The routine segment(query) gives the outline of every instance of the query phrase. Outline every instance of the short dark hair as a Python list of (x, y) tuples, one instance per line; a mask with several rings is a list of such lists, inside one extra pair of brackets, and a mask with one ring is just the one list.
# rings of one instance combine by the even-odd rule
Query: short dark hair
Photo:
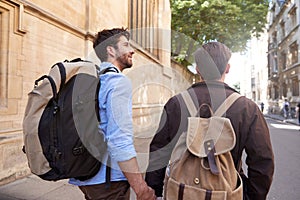
[(108, 55), (107, 54), (107, 49), (106, 51), (107, 46), (112, 46), (115, 48), (117, 48), (116, 44), (118, 43), (120, 37), (123, 36), (125, 36), (129, 41), (130, 35), (130, 34), (126, 29), (122, 27), (122, 28), (105, 29), (97, 33), (97, 35), (96, 35), (93, 43), (93, 47), (95, 51), (96, 54), (102, 62), (107, 60)]
[(229, 48), (226, 45), (219, 42), (209, 42), (205, 44), (200, 48), (195, 51), (194, 55), (196, 64), (201, 75), (204, 80), (216, 80), (220, 79), (225, 70), (231, 56), (231, 52)]

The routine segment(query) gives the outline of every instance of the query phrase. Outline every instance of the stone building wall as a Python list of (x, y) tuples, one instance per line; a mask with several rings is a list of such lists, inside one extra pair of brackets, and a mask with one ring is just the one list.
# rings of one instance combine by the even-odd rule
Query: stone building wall
[[(22, 123), (27, 100), (27, 94), (32, 90), (34, 81), (42, 75), (48, 73), (50, 67), (58, 61), (79, 57), (99, 63), (92, 49), (92, 41), (96, 32), (105, 28), (122, 27), (128, 27), (129, 23), (130, 0), (71, 0), (67, 1), (61, 0), (50, 1), (38, 0), (0, 0), (0, 185), (30, 174), (26, 158), (21, 150), (23, 145)], [(191, 74), (170, 61), (169, 39), (170, 35), (162, 31), (160, 36), (162, 48), (158, 49), (158, 57), (146, 51), (133, 41), (132, 44), (136, 52), (133, 59), (134, 64), (133, 68), (124, 72), (132, 80), (133, 90), (133, 101), (134, 125), (137, 151), (145, 151), (145, 146), (140, 149), (141, 145), (148, 144), (158, 124), (163, 105), (169, 97), (179, 92), (190, 84)], [(158, 23), (156, 28), (168, 30), (170, 26), (170, 7), (168, 1), (151, 0), (152, 4), (158, 7), (156, 15)], [(145, 167), (147, 154), (141, 153), (140, 164)]]
[(270, 6), (269, 14), (268, 37), (269, 37), (268, 44), (268, 56), (269, 76), (268, 91), (269, 105), (270, 103), (269, 111), (273, 113), (280, 114), (285, 100), (286, 98), (290, 103), (290, 105), (294, 112), (297, 105), (300, 100), (300, 55), (299, 51), (300, 39), (300, 0), (292, 0), (280, 1), (272, 0)]

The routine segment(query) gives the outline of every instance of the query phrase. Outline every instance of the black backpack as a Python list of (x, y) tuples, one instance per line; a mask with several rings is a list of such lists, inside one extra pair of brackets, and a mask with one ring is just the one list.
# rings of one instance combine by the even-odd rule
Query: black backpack
[(52, 66), (49, 75), (45, 75), (35, 81), (34, 89), (28, 95), (28, 101), (23, 122), (24, 142), (24, 146), (23, 150), (26, 154), (29, 167), (32, 173), (37, 175), (44, 180), (57, 180), (69, 178), (75, 178), (81, 180), (85, 180), (94, 176), (99, 170), (101, 166), (103, 155), (106, 151), (107, 147), (103, 133), (99, 132), (98, 126), (100, 121), (98, 103), (98, 94), (100, 86), (100, 82), (99, 78), (100, 74), (110, 71), (119, 72), (115, 69), (109, 68), (104, 71), (100, 72), (99, 67), (91, 62), (75, 59), (76, 60), (60, 62)]

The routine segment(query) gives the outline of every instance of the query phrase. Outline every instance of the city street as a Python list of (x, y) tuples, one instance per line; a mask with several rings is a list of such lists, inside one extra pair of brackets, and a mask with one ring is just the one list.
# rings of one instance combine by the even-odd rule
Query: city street
[(298, 126), (270, 119), (267, 119), (270, 131), (273, 147), (275, 158), (275, 174), (272, 186), (268, 196), (268, 200), (295, 200), (300, 199), (300, 192), (299, 188), (300, 184), (300, 166), (299, 168), (300, 160), (300, 150), (299, 146), (300, 142), (300, 127)]

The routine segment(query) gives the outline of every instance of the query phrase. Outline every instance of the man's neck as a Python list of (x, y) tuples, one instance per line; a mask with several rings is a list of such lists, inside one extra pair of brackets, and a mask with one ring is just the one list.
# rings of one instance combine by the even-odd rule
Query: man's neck
[(122, 72), (123, 71), (122, 67), (120, 67), (116, 59), (108, 58), (106, 62), (110, 62), (111, 63), (116, 67)]

